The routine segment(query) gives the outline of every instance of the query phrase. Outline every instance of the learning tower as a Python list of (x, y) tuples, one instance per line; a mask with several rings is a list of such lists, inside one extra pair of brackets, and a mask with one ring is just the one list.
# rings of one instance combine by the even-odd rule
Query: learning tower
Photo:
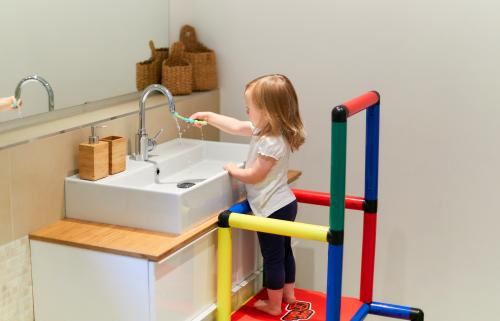
[[(378, 190), (379, 123), (380, 117), (380, 96), (376, 91), (372, 91), (334, 107), (331, 114), (331, 154), (330, 193), (301, 190), (293, 190), (298, 202), (325, 206), (329, 206), (329, 227), (273, 219), (248, 215), (235, 214), (243, 212), (238, 204), (219, 215), (218, 244), (217, 321), (284, 320), (298, 320), (357, 321), (364, 320), (367, 315), (371, 314), (416, 321), (424, 321), (424, 315), (422, 310), (414, 308), (372, 301), (374, 272)], [(264, 297), (263, 291), (231, 316), (231, 271), (232, 261), (231, 228), (236, 228), (320, 241), (328, 243), (327, 294), (306, 290), (296, 289), (297, 303), (284, 305), (284, 312), (281, 317), (271, 317), (251, 307), (255, 300)], [(360, 291), (359, 298), (341, 297), (345, 208), (364, 212)], [(354, 115), (366, 109), (365, 197), (345, 196), (347, 119)]]

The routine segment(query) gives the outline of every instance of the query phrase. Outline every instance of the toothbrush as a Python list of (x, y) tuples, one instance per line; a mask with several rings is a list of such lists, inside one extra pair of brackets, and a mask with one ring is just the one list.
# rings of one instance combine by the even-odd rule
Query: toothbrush
[(182, 116), (176, 112), (175, 111), (174, 116), (182, 120), (187, 123), (192, 124), (198, 124), (202, 126), (204, 126), (208, 124), (208, 122), (203, 120), (198, 120), (192, 119)]
[(15, 96), (12, 100), (11, 107), (13, 109), (18, 109), (18, 107), (19, 107), (16, 99)]

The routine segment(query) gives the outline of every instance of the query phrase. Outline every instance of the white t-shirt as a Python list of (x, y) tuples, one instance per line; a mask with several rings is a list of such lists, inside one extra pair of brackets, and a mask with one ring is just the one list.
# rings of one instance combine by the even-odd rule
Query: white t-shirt
[(288, 184), (288, 168), (289, 158), (291, 151), (286, 139), (282, 136), (258, 136), (259, 129), (252, 126), (253, 135), (250, 143), (250, 147), (245, 167), (251, 167), (252, 163), (261, 155), (271, 157), (277, 160), (275, 164), (264, 180), (256, 184), (245, 184), (248, 200), (252, 211), (255, 215), (267, 217), (279, 209), (287, 205), (296, 199)]

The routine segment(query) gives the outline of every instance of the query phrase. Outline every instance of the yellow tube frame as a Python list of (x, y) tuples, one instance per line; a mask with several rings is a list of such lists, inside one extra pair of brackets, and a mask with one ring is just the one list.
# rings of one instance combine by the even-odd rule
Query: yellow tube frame
[(288, 221), (251, 215), (237, 214), (231, 214), (229, 217), (229, 226), (242, 229), (268, 233), (305, 239), (327, 242), (327, 237), (329, 229), (328, 227), (297, 222)]
[(217, 268), (217, 309), (216, 316), (218, 321), (231, 321), (231, 312), (232, 308), (231, 299), (232, 275), (232, 245), (231, 228), (219, 227), (218, 230), (218, 245)]
[(217, 321), (230, 321), (232, 309), (231, 297), (232, 277), (232, 246), (231, 227), (255, 231), (312, 240), (327, 242), (329, 227), (275, 219), (262, 217), (251, 215), (228, 213), (229, 217), (226, 223), (229, 227), (223, 227), (219, 226), (218, 231), (217, 281), (217, 310), (216, 315)]

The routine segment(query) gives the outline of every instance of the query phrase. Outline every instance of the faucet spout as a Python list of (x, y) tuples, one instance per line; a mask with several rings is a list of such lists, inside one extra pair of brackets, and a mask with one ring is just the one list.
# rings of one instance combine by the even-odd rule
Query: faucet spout
[(148, 138), (146, 130), (145, 121), (145, 107), (146, 101), (151, 93), (158, 92), (164, 95), (167, 99), (168, 104), (170, 113), (175, 114), (176, 110), (174, 101), (173, 96), (169, 90), (165, 87), (156, 83), (145, 88), (140, 98), (139, 105), (139, 128), (138, 132), (136, 136), (136, 151), (135, 160), (146, 161), (149, 159), (148, 152), (152, 150), (156, 144), (155, 139)]
[(48, 82), (43, 78), (36, 74), (32, 74), (34, 75), (29, 75), (23, 78), (17, 85), (15, 91), (15, 97), (17, 102), (21, 97), (21, 90), (23, 86), (26, 82), (35, 81), (37, 81), (43, 85), (47, 92), (48, 96), (48, 102), (49, 112), (54, 110), (54, 94), (52, 88)]

